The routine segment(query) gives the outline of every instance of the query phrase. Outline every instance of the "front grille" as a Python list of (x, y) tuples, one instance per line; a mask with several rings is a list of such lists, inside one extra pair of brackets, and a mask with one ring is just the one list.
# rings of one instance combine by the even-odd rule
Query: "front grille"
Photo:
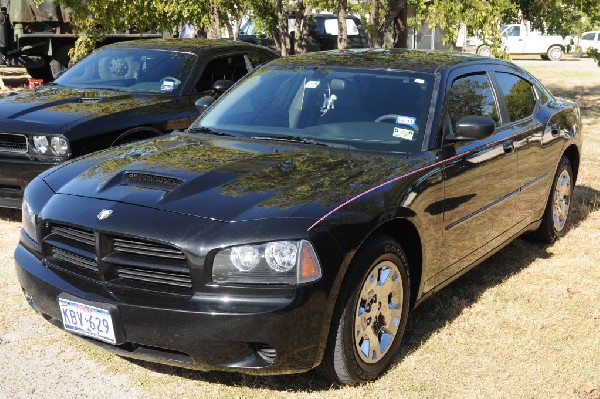
[(25, 135), (14, 134), (0, 133), (0, 152), (25, 153), (27, 152), (27, 139)]
[(107, 285), (154, 291), (190, 295), (192, 287), (192, 279), (186, 256), (177, 248), (149, 241), (103, 234), (76, 227), (63, 225), (51, 225), (44, 239), (44, 254), (47, 265), (58, 270), (88, 278)]
[(17, 193), (21, 192), (21, 188), (20, 186), (8, 185), (0, 184), (0, 190), (3, 191), (8, 192)]
[(119, 238), (113, 238), (113, 251), (102, 260), (111, 265), (111, 275), (116, 283), (123, 285), (143, 286), (149, 289), (161, 289), (177, 291), (186, 291), (192, 288), (191, 274), (184, 254), (178, 249), (156, 243), (131, 239)]
[(142, 187), (168, 191), (172, 190), (182, 183), (182, 180), (172, 177), (136, 172), (126, 172), (123, 176), (123, 184)]
[(100, 279), (99, 269), (96, 261), (95, 248), (95, 236), (92, 231), (66, 226), (52, 226), (44, 239), (44, 245), (47, 250), (46, 255), (47, 260), (50, 265), (66, 270), (72, 273), (81, 275), (98, 280)]

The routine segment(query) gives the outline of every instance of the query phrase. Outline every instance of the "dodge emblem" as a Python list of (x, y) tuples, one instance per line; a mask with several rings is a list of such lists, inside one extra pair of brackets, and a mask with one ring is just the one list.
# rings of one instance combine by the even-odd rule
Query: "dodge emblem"
[(97, 216), (98, 219), (101, 220), (108, 218), (113, 212), (112, 210), (103, 209)]

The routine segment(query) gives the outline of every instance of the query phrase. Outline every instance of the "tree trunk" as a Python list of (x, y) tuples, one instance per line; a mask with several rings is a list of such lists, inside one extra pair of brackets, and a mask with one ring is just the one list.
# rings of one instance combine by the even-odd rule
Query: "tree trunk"
[(408, 10), (408, 6), (407, 2), (401, 10), (399, 14), (394, 20), (393, 48), (408, 48), (408, 30), (407, 26)]
[(208, 39), (221, 39), (220, 28), (220, 23), (219, 12), (217, 4), (213, 0), (210, 3), (210, 10), (212, 19), (207, 35)]
[(336, 9), (337, 13), (338, 29), (338, 36), (337, 41), (338, 49), (344, 49), (348, 48), (347, 26), (346, 21), (346, 16), (347, 0), (337, 0), (337, 5)]
[(307, 51), (306, 44), (307, 37), (303, 35), (305, 25), (307, 24), (306, 13), (306, 8), (303, 0), (300, 0), (297, 2), (298, 10), (296, 13), (295, 26), (295, 33), (294, 31), (295, 39), (295, 53), (304, 53)]
[(289, 55), (287, 45), (288, 39), (288, 35), (287, 18), (284, 11), (283, 7), (282, 0), (276, 0), (276, 7), (278, 22), (279, 31), (278, 34), (278, 44), (276, 41), (276, 46), (280, 52), (283, 57)]
[(380, 10), (379, 0), (368, 0), (370, 5), (370, 15), (371, 17), (368, 24), (369, 42), (369, 46), (372, 48), (377, 48), (381, 47), (381, 42), (379, 36), (379, 8)]
[(236, 38), (234, 38), (234, 31), (230, 20), (225, 20), (224, 23), (226, 29), (228, 34), (228, 37), (233, 40), (236, 40)]

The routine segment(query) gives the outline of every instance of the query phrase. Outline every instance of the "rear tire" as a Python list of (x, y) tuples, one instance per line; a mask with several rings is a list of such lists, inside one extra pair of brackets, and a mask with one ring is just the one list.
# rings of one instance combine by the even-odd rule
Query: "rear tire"
[(568, 228), (569, 222), (569, 216), (572, 200), (574, 181), (574, 177), (570, 161), (567, 157), (563, 156), (560, 161), (554, 179), (540, 227), (530, 235), (533, 240), (544, 243), (549, 244), (553, 242), (564, 235)]
[(492, 54), (491, 51), (490, 47), (485, 45), (481, 45), (477, 50), (477, 55), (483, 56), (486, 57), (491, 57)]
[(557, 45), (553, 45), (548, 49), (547, 54), (548, 59), (552, 61), (558, 61), (562, 58), (563, 54), (562, 48), (561, 47)]
[(70, 58), (68, 53), (72, 46), (62, 46), (55, 51), (49, 65), (50, 72), (53, 78), (53, 79), (57, 78), (57, 74), (63, 70), (67, 69), (69, 62)]
[(410, 285), (407, 260), (401, 246), (389, 236), (377, 234), (360, 252), (350, 266), (341, 288), (332, 319), (332, 323), (323, 360), (318, 370), (325, 378), (342, 385), (355, 385), (375, 379), (383, 373), (391, 364), (400, 346), (406, 325), (409, 311)]

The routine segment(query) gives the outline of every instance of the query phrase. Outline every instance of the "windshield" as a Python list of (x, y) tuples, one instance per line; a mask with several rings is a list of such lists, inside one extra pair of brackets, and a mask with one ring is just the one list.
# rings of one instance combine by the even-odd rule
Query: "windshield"
[(433, 75), (383, 70), (354, 69), (338, 67), (290, 66), (271, 65), (262, 67), (224, 96), (191, 126), (191, 130), (198, 129), (215, 132), (254, 137), (293, 137), (328, 144), (343, 144), (356, 148), (383, 151), (414, 152), (421, 150), (430, 106), (433, 87)]
[(135, 92), (149, 92), (169, 94), (179, 94), (190, 74), (197, 57), (195, 54), (171, 51), (133, 48), (107, 48), (93, 53), (76, 64), (54, 82), (64, 86), (76, 88), (89, 88), (112, 89)]

